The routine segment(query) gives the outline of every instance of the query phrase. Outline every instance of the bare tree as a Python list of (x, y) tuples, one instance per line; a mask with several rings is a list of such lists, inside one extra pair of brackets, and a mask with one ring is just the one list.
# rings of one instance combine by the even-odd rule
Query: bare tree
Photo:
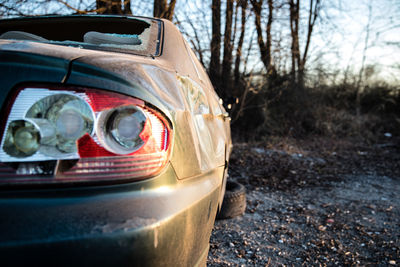
[(167, 0), (154, 0), (154, 4), (153, 15), (155, 17), (164, 18), (172, 21), (174, 13), (175, 6), (176, 4), (176, 0), (170, 0), (169, 4), (168, 5)]
[(261, 60), (269, 74), (272, 68), (271, 61), (271, 30), (273, 19), (273, 0), (268, 0), (268, 17), (266, 29), (266, 43), (264, 40), (262, 26), (261, 21), (263, 4), (263, 0), (250, 0), (253, 7), (253, 11), (255, 16), (255, 24), (258, 37), (258, 44), (261, 56)]
[(202, 65), (205, 66), (204, 55), (204, 49), (202, 48), (203, 44), (201, 35), (204, 34), (201, 30), (197, 28), (194, 21), (193, 23), (192, 17), (187, 14), (185, 14), (185, 21), (190, 27), (191, 31), (192, 31), (190, 36), (183, 25), (182, 27), (183, 22), (177, 19), (176, 21), (179, 26), (180, 26), (181, 30), (182, 33), (188, 37), (189, 37), (188, 40), (191, 44), (194, 51), (197, 55)]
[(243, 0), (240, 4), (241, 10), (241, 31), (236, 50), (236, 55), (234, 73), (234, 80), (235, 84), (238, 84), (240, 76), (240, 65), (242, 54), (242, 50), (245, 33), (247, 17), (246, 16), (248, 2), (247, 0)]
[(131, 14), (130, 1), (131, 0), (96, 0), (97, 13), (100, 14)]
[(1, 1), (0, 4), (0, 8), (1, 16), (7, 15), (16, 16), (14, 15), (21, 16), (26, 16), (30, 14), (26, 14), (20, 7), (25, 4), (26, 1), (24, 0), (19, 0), (12, 3), (9, 2), (11, 1)]
[(56, 14), (60, 13), (71, 12), (75, 14), (83, 14), (96, 12), (97, 10), (95, 1), (91, 2), (80, 0), (74, 1), (73, 4), (65, 0), (4, 0), (0, 0), (0, 16), (26, 16), (48, 14)]
[(202, 65), (203, 65), (207, 70), (210, 62), (210, 54), (211, 32), (211, 15), (210, 2), (204, 1), (206, 2), (193, 2), (189, 8), (181, 8), (177, 9), (174, 18), (175, 23), (178, 27), (187, 40), (191, 45), (193, 50), (198, 57)]
[(212, 36), (210, 46), (211, 52), (209, 68), (209, 72), (210, 78), (218, 92), (219, 90), (219, 83), (221, 66), (220, 65), (220, 61), (221, 39), (221, 0), (212, 0)]
[(225, 87), (227, 88), (231, 88), (231, 78), (232, 60), (232, 56), (233, 46), (231, 38), (232, 38), (232, 28), (233, 4), (234, 0), (227, 0), (226, 4), (225, 19), (224, 43), (224, 50), (222, 66), (222, 73), (221, 77), (224, 81)]
[(129, 0), (124, 0), (123, 2), (124, 14), (132, 14), (131, 5), (131, 1)]
[(309, 5), (307, 34), (305, 44), (305, 48), (303, 54), (301, 54), (299, 42), (299, 33), (300, 11), (300, 4), (301, 0), (289, 0), (290, 16), (290, 29), (292, 41), (291, 48), (292, 75), (293, 82), (295, 82), (301, 86), (303, 86), (304, 82), (304, 76), (305, 66), (307, 59), (309, 48), (314, 27), (318, 17), (321, 7), (320, 0), (310, 0)]
[(358, 78), (356, 86), (357, 91), (356, 96), (356, 113), (358, 118), (360, 118), (361, 112), (361, 97), (363, 90), (364, 89), (362, 85), (363, 77), (365, 66), (370, 35), (372, 16), (372, 4), (368, 5), (368, 19), (366, 27), (366, 33), (364, 41), (364, 45), (362, 57), (361, 67), (359, 71)]
[(300, 0), (289, 0), (290, 10), (290, 29), (292, 41), (291, 46), (291, 61), (292, 71), (291, 69), (292, 79), (294, 83), (296, 80), (296, 75), (297, 67), (299, 66), (300, 62), (300, 58), (299, 37), (299, 31), (300, 9)]

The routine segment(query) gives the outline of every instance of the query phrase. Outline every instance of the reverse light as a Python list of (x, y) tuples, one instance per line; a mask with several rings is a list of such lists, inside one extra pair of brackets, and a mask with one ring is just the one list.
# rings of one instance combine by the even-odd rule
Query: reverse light
[(103, 141), (103, 145), (110, 151), (117, 154), (129, 154), (138, 150), (147, 141), (149, 136), (144, 134), (147, 132), (145, 130), (149, 131), (149, 125), (146, 125), (147, 119), (145, 112), (139, 107), (129, 105), (107, 111), (103, 111), (99, 117), (99, 120), (97, 132)]
[(156, 110), (147, 106), (144, 101), (126, 95), (95, 89), (70, 87), (50, 88), (26, 87), (19, 91), (10, 109), (2, 138), (0, 152), (0, 184), (27, 183), (51, 183), (129, 180), (142, 179), (155, 175), (166, 165), (169, 156), (170, 140), (172, 132), (168, 122), (162, 114)]
[(40, 138), (38, 129), (33, 124), (28, 121), (20, 120), (16, 120), (11, 122), (8, 126), (3, 147), (3, 150), (10, 156), (18, 158), (22, 158), (30, 156), (34, 154), (38, 149), (40, 145), (39, 142), (39, 137)]

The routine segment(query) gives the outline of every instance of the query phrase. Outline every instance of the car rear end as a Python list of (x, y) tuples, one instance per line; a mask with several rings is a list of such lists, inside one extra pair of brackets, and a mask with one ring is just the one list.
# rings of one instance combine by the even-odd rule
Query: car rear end
[[(210, 168), (189, 177), (180, 177), (173, 159), (185, 158), (186, 154), (181, 148), (191, 144), (182, 144), (183, 138), (174, 137), (181, 135), (180, 122), (174, 114), (174, 108), (137, 79), (137, 83), (131, 83), (115, 72), (88, 63), (89, 59), (107, 55), (109, 46), (102, 52), (54, 44), (4, 39), (0, 43), (0, 73), (2, 116), (0, 139), (0, 255), (3, 263), (10, 265), (19, 265), (35, 263), (49, 265), (147, 265), (192, 266), (205, 264), (210, 236), (220, 197), (225, 164)], [(130, 61), (136, 58), (134, 54), (124, 60)], [(156, 54), (158, 48), (152, 47)], [(118, 57), (116, 53), (109, 58)]]

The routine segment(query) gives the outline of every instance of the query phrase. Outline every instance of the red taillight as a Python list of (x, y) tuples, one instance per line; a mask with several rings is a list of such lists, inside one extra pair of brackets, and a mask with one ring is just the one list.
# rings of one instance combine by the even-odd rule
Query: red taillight
[(170, 144), (171, 129), (168, 122), (161, 113), (147, 106), (144, 101), (128, 96), (102, 90), (70, 87), (51, 88), (26, 87), (20, 90), (10, 110), (2, 138), (0, 153), (0, 184), (21, 183), (41, 183), (82, 182), (146, 178), (158, 174), (168, 161)]

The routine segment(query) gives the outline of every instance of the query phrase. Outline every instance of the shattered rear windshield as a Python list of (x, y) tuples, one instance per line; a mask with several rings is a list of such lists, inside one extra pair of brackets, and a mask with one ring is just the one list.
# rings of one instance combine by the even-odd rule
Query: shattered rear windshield
[(76, 47), (88, 49), (119, 52), (136, 54), (146, 56), (158, 56), (160, 53), (160, 40), (162, 27), (161, 21), (154, 19), (133, 17), (107, 16), (91, 15), (93, 16), (53, 16), (11, 19), (0, 21), (0, 39), (24, 40)]

